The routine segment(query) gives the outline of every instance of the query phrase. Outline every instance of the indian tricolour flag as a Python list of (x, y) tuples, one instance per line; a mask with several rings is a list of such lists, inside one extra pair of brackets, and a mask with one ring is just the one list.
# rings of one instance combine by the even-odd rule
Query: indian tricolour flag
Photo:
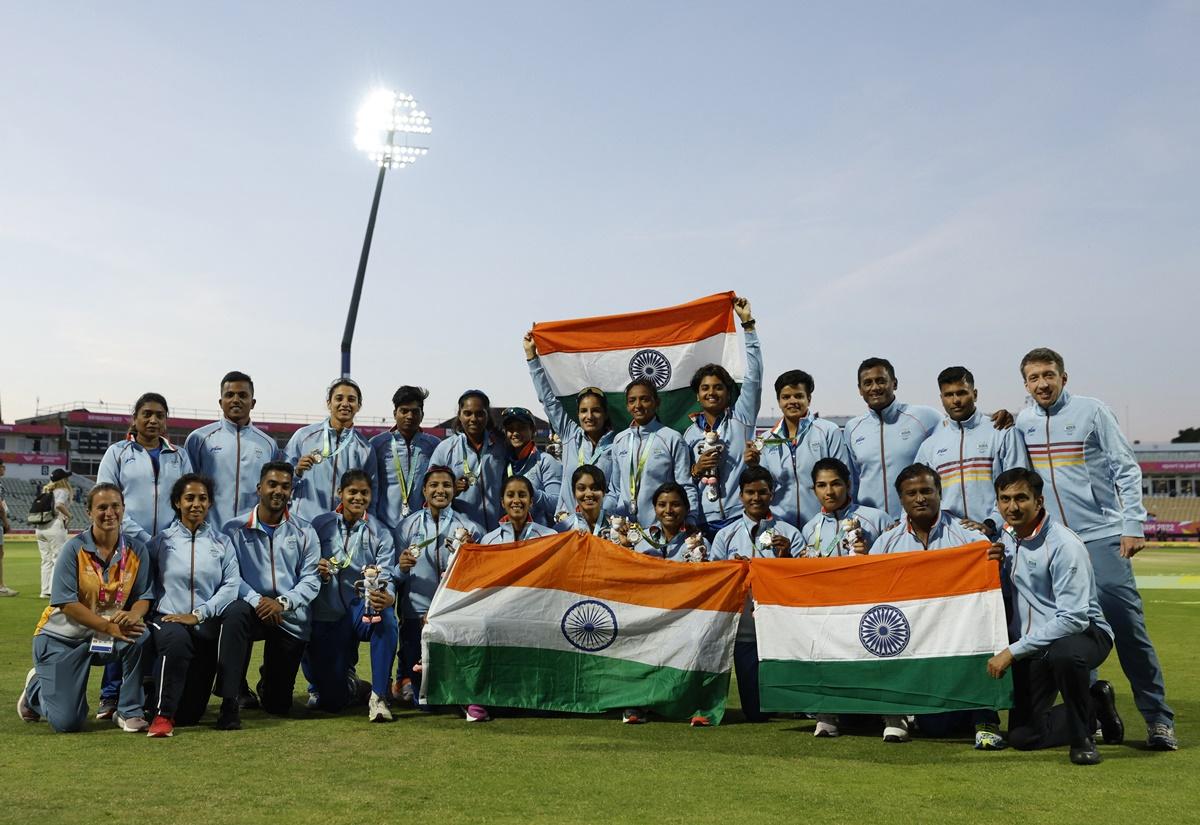
[(740, 562), (680, 563), (640, 555), (598, 538), (574, 532), (506, 545), (466, 546), (458, 551), (450, 573), (433, 599), (423, 631), (423, 699), (434, 706), (471, 704), (591, 713), (624, 708), (649, 708), (671, 719), (701, 714), (717, 725), (722, 718), (729, 685), (733, 643), (747, 585), (746, 565)]
[(981, 542), (954, 549), (844, 558), (753, 561), (751, 574), (760, 665), (760, 692), (763, 710), (823, 713), (918, 714), (960, 709), (1011, 707), (1011, 678), (991, 679), (985, 662), (1008, 644), (998, 564), (986, 560), (987, 543)]
[(732, 305), (733, 292), (725, 292), (673, 307), (634, 313), (534, 324), (533, 336), (553, 390), (573, 417), (576, 407), (575, 394), (588, 387), (600, 388), (607, 396), (610, 417), (618, 430), (629, 424), (623, 392), (630, 379), (648, 376), (658, 389), (661, 401), (658, 418), (665, 424), (682, 431), (689, 425), (688, 415), (699, 409), (689, 385), (695, 370), (712, 362), (725, 366), (739, 387), (746, 369), (743, 349), (737, 340)]

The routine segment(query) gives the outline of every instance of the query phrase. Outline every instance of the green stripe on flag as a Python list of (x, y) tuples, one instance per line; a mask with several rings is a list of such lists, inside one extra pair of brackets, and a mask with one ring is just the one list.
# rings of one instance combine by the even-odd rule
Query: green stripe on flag
[(782, 712), (890, 714), (924, 714), (975, 708), (1005, 709), (1012, 706), (1011, 671), (998, 681), (987, 674), (986, 664), (991, 654), (915, 659), (894, 659), (830, 662), (763, 660), (759, 667), (760, 698), (763, 711)]
[[(683, 433), (691, 424), (690, 415), (701, 409), (691, 388), (682, 388), (659, 393), (660, 403), (658, 418), (666, 426)], [(628, 428), (631, 420), (626, 407), (624, 392), (605, 392), (609, 415), (615, 433)], [(571, 419), (577, 420), (577, 397), (572, 395), (559, 397), (560, 401)], [(730, 406), (736, 402), (736, 392)], [(740, 383), (736, 387), (740, 392)]]
[(428, 644), (426, 668), (427, 702), (432, 705), (455, 705), (470, 704), (587, 713), (628, 708), (647, 708), (667, 718), (686, 719), (697, 713), (708, 717), (714, 726), (722, 721), (730, 674), (683, 670), (588, 654), (526, 647), (492, 646), (456, 646), (433, 643)]

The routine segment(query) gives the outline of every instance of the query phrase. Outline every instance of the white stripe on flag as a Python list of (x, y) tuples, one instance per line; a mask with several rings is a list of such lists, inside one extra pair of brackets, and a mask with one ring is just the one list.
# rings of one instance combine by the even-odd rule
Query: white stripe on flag
[(892, 657), (881, 657), (871, 652), (860, 638), (860, 625), (866, 613), (878, 605), (869, 604), (811, 607), (764, 605), (757, 607), (754, 613), (760, 660), (831, 661), (928, 658), (998, 652), (1007, 646), (1007, 633), (1002, 597), (999, 589), (984, 592), (934, 599), (890, 602), (904, 617), (908, 624), (906, 646)]
[[(463, 592), (445, 588), (438, 594), (437, 609), (424, 629), (424, 643), (440, 643), (458, 646), (501, 646), (524, 647), (579, 653), (588, 653), (570, 642), (564, 629), (564, 617), (575, 608), (568, 625), (576, 640), (592, 648), (607, 639), (608, 613), (595, 605), (579, 606), (583, 602), (601, 602), (615, 614), (616, 636), (611, 644), (593, 655), (691, 671), (724, 672), (731, 666), (733, 634), (739, 613), (697, 609), (663, 609), (606, 600), (560, 590), (511, 586)], [(593, 643), (578, 634), (578, 623), (590, 616), (599, 617)]]
[(595, 386), (606, 392), (622, 392), (630, 380), (630, 361), (641, 349), (652, 349), (665, 358), (671, 367), (671, 375), (667, 384), (659, 389), (664, 392), (688, 387), (695, 369), (710, 363), (717, 363), (726, 367), (736, 382), (741, 382), (745, 372), (744, 353), (735, 333), (723, 333), (693, 342), (660, 347), (633, 348), (594, 352), (555, 352), (540, 357), (556, 396), (571, 395), (588, 386)]

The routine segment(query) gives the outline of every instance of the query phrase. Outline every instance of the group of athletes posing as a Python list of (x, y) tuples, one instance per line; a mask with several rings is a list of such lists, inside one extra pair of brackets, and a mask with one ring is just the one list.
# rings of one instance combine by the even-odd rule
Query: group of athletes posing
[[(1015, 701), (1007, 742), (1020, 749), (1070, 745), (1072, 762), (1094, 764), (1097, 723), (1109, 745), (1124, 739), (1110, 684), (1088, 677), (1115, 645), (1153, 749), (1175, 750), (1176, 740), (1158, 659), (1146, 631), (1130, 558), (1144, 546), (1140, 469), (1110, 410), (1098, 400), (1069, 394), (1063, 358), (1050, 349), (1034, 349), (1019, 364), (1032, 404), (1015, 415), (979, 413), (974, 378), (965, 367), (948, 367), (937, 378), (944, 412), (896, 401), (897, 375), (888, 360), (869, 357), (858, 368), (858, 388), (869, 410), (841, 428), (810, 413), (815, 381), (803, 370), (786, 370), (773, 385), (783, 418), (765, 434), (756, 433), (762, 382), (761, 350), (750, 303), (738, 297), (732, 303), (744, 329), (747, 370), (740, 389), (720, 364), (699, 368), (691, 384), (700, 408), (683, 434), (661, 424), (654, 381), (637, 378), (624, 391), (630, 427), (614, 433), (604, 393), (592, 387), (581, 392), (572, 417), (554, 395), (530, 334), (523, 340), (531, 378), (561, 447), (561, 461), (535, 446), (535, 419), (526, 408), (505, 408), (496, 429), (486, 393), (468, 389), (459, 399), (454, 435), (441, 441), (420, 430), (427, 392), (406, 384), (393, 395), (395, 427), (369, 441), (353, 426), (363, 394), (354, 380), (339, 378), (327, 390), (328, 419), (296, 431), (285, 450), (249, 422), (255, 399), (251, 377), (231, 371), (221, 381), (222, 419), (192, 432), (181, 449), (165, 439), (167, 402), (154, 392), (137, 400), (128, 439), (109, 448), (87, 501), (91, 527), (67, 542), (54, 565), (49, 605), (38, 623), (20, 716), (70, 732), (86, 724), (88, 668), (106, 664), (98, 718), (113, 718), (122, 729), (164, 736), (202, 717), (211, 692), (222, 698), (217, 728), (240, 728), (240, 709), (259, 703), (269, 713), (288, 714), (299, 669), (309, 682), (309, 707), (334, 712), (365, 702), (371, 721), (391, 720), (390, 703), (415, 704), (420, 678), (420, 630), (434, 592), (462, 542), (510, 543), (568, 530), (589, 531), (640, 552), (682, 562), (733, 558), (821, 556), (934, 550), (989, 538), (1004, 573), (1013, 642), (987, 664), (993, 677), (1013, 668)], [(907, 742), (911, 726), (935, 735), (973, 724), (978, 749), (1005, 747), (994, 710), (929, 717), (886, 717), (884, 741)], [(750, 615), (740, 625), (734, 658), (744, 714), (759, 721), (756, 649)], [(256, 697), (244, 680), (251, 645), (265, 640)], [(370, 644), (372, 682), (354, 676), (361, 641)], [(815, 735), (837, 736), (839, 719), (821, 716)], [(488, 720), (486, 707), (463, 707), (467, 721)], [(645, 722), (643, 709), (626, 709), (624, 722)], [(143, 689), (144, 667), (154, 682), (148, 698)]]

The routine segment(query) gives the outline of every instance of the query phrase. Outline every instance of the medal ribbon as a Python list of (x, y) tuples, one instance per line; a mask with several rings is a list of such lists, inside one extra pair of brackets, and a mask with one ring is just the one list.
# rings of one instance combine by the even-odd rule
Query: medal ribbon
[(353, 426), (349, 427), (342, 431), (337, 443), (336, 448), (331, 453), (331, 446), (330, 433), (332, 429), (327, 421), (323, 429), (323, 448), (322, 453), (323, 459), (327, 459), (334, 458), (349, 445), (353, 431)]
[(636, 453), (637, 458), (635, 470), (635, 452), (631, 449), (629, 466), (630, 478), (631, 510), (636, 514), (638, 493), (642, 476), (652, 447), (656, 438), (656, 434), (651, 434), (649, 440), (644, 449), (639, 428), (638, 437), (638, 449)]
[(339, 534), (343, 535), (342, 556), (336, 555), (330, 558), (330, 562), (333, 567), (340, 569), (347, 569), (352, 563), (363, 542), (363, 536), (366, 532), (366, 520), (364, 516), (353, 527), (347, 527), (343, 518), (338, 521)]
[[(402, 504), (407, 506), (409, 499), (409, 492), (411, 483), (410, 476), (406, 476), (402, 469), (397, 444), (397, 436), (393, 435), (391, 441), (391, 448), (393, 463), (398, 483), (401, 490)], [(408, 453), (407, 468), (411, 476), (412, 471), (412, 459), (413, 447), (410, 441), (408, 444)]]
[[(463, 477), (471, 480), (476, 477), (476, 472), (471, 469), (468, 460), (468, 452), (474, 450), (465, 434), (461, 434), (463, 449)], [(483, 446), (478, 452), (478, 476), (482, 477)]]
[[(116, 551), (119, 555), (115, 581), (110, 575), (106, 581), (104, 569), (95, 558), (89, 557), (89, 562), (99, 582), (97, 608), (107, 605), (119, 608), (125, 603), (124, 576), (128, 560), (128, 549), (122, 541)], [(116, 591), (111, 600), (105, 597)]]

